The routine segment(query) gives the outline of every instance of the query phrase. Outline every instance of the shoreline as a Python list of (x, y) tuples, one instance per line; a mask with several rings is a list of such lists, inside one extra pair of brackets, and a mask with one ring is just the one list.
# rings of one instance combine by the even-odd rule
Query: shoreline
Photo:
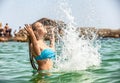
[[(120, 38), (120, 29), (109, 29), (103, 28), (99, 29), (92, 27), (81, 27), (77, 29), (80, 33), (80, 37), (84, 35), (85, 36), (89, 36), (87, 35), (92, 36), (92, 34), (90, 33), (94, 32), (98, 37), (99, 38)], [(4, 37), (0, 37), (0, 42), (7, 42), (11, 41), (20, 42), (27, 42), (28, 40), (27, 35), (26, 37), (26, 33), (24, 29), (22, 29), (22, 33), (20, 33), (18, 32), (16, 36), (8, 37), (10, 38)], [(49, 40), (49, 36), (51, 35), (47, 35), (45, 39), (45, 40)], [(58, 34), (64, 34), (62, 33), (64, 32), (60, 33)]]

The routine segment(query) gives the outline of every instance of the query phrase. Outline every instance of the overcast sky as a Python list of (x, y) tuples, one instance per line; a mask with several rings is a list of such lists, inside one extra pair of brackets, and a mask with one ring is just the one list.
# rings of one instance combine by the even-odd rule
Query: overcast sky
[(37, 20), (41, 18), (45, 17), (53, 19), (57, 19), (57, 20), (61, 19), (66, 22), (66, 18), (67, 20), (71, 20), (69, 18), (69, 15), (67, 19), (67, 17), (66, 14), (60, 9), (61, 3), (64, 9), (65, 8), (67, 13), (67, 9), (71, 10), (71, 16), (74, 17), (75, 22), (77, 25), (78, 26), (94, 26), (98, 28), (111, 28), (115, 29), (116, 28), (120, 28), (120, 9), (120, 5), (119, 7), (120, 0), (0, 0), (0, 22), (2, 22), (4, 26), (6, 22), (7, 23), (8, 23), (10, 27), (14, 29), (18, 29), (19, 26), (24, 26), (24, 24), (28, 23), (32, 23)]

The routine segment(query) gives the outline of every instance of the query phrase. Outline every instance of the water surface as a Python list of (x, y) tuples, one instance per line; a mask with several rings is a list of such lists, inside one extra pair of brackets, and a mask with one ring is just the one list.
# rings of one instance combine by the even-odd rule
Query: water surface
[(63, 71), (53, 72), (52, 72), (51, 76), (48, 76), (44, 78), (42, 78), (38, 75), (33, 75), (33, 71), (29, 61), (28, 45), (27, 43), (13, 42), (1, 42), (0, 45), (0, 83), (120, 83), (120, 39), (102, 39), (101, 42), (101, 47), (99, 51), (101, 54), (101, 61), (102, 61), (99, 67), (91, 67), (86, 70)]

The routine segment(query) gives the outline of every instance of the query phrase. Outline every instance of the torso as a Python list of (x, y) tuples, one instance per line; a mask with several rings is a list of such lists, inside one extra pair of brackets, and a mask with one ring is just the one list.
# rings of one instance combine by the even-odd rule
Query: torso
[[(47, 59), (43, 60), (39, 60), (37, 61), (38, 65), (38, 70), (48, 70), (52, 67), (52, 63), (53, 64), (51, 59)], [(42, 51), (47, 48), (51, 48), (47, 46), (44, 42), (45, 41), (38, 41), (38, 43), (40, 50), (40, 55)], [(33, 56), (36, 57), (34, 56), (39, 56), (35, 54), (34, 49), (32, 49), (32, 44), (31, 46), (32, 51), (31, 49), (31, 51)]]

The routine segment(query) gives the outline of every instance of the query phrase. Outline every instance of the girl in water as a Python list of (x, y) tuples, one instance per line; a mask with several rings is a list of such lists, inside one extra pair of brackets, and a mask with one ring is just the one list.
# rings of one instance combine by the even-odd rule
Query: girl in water
[(53, 61), (52, 61), (55, 57), (55, 51), (54, 53), (55, 49), (55, 43), (54, 32), (54, 28), (52, 28), (52, 32), (51, 30), (52, 35), (50, 39), (50, 43), (49, 47), (46, 43), (45, 44), (44, 37), (47, 32), (45, 25), (44, 27), (43, 24), (40, 22), (38, 21), (36, 22), (31, 25), (25, 25), (25, 29), (28, 33), (28, 36), (31, 42), (30, 47), (31, 52), (33, 57), (34, 57), (37, 62), (38, 66), (38, 71), (46, 70), (50, 70), (51, 69), (53, 65)]

